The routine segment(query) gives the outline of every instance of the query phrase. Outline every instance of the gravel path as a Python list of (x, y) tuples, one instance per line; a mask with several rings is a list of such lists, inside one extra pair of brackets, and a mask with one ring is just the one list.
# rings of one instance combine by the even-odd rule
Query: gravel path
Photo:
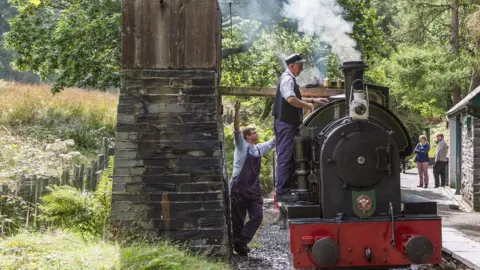
[(288, 230), (280, 230), (279, 225), (264, 225), (257, 233), (257, 235), (253, 242), (254, 243), (251, 248), (252, 251), (248, 258), (234, 254), (232, 261), (232, 269), (237, 270), (252, 269), (250, 270), (259, 269), (265, 270), (276, 269), (289, 270), (294, 269), (291, 264), (289, 245), (289, 237)]

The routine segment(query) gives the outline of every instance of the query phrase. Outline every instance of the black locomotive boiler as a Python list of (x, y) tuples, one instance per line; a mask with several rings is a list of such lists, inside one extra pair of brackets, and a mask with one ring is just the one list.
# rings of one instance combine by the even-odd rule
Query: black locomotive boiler
[[(400, 186), (400, 158), (412, 154), (412, 145), (408, 133), (401, 121), (388, 108), (389, 98), (388, 89), (364, 83), (363, 76), (366, 67), (363, 62), (345, 62), (342, 68), (345, 76), (345, 96), (319, 108), (305, 118), (300, 133), (295, 140), (295, 157), (297, 165), (295, 177), (297, 200), (287, 206), (288, 219), (290, 232), (290, 244), (294, 268), (386, 268), (419, 264), (439, 264), (441, 260), (441, 219), (436, 212), (436, 203), (402, 193)], [(373, 94), (382, 98), (374, 99)]]

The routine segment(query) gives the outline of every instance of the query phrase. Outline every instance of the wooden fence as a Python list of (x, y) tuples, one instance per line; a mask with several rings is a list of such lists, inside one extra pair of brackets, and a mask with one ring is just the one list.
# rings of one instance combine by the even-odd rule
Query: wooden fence
[(95, 190), (103, 170), (109, 166), (109, 158), (114, 155), (114, 148), (109, 146), (108, 138), (104, 138), (103, 141), (101, 154), (97, 155), (97, 159), (93, 161), (88, 165), (82, 164), (73, 166), (69, 168), (64, 169), (60, 179), (60, 183), (55, 183), (62, 185), (69, 185), (82, 190), (94, 191)]
[(2, 231), (2, 217), (11, 219), (9, 215), (18, 214), (18, 211), (12, 211), (12, 208), (18, 207), (15, 209), (23, 208), (22, 215), (26, 223), (26, 227), (29, 227), (29, 223), (34, 223), (36, 227), (37, 212), (41, 197), (46, 194), (47, 186), (52, 185), (66, 185), (74, 187), (84, 191), (95, 191), (104, 169), (108, 168), (110, 156), (114, 156), (114, 148), (109, 146), (109, 142), (108, 138), (103, 138), (102, 143), (102, 148), (96, 159), (89, 164), (84, 164), (76, 165), (72, 164), (64, 168), (60, 177), (54, 177), (46, 178), (35, 175), (20, 174), (18, 181), (14, 185), (0, 184), (0, 235), (4, 234)]

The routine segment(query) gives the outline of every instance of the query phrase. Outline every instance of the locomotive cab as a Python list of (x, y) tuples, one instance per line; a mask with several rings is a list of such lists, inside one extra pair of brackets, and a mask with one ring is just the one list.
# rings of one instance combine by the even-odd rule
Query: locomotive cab
[(362, 62), (347, 62), (342, 66), (345, 77), (345, 98), (340, 98), (315, 110), (304, 121), (299, 135), (295, 140), (295, 156), (297, 167), (295, 178), (298, 200), (287, 207), (290, 230), (291, 251), (295, 268), (337, 268), (396, 267), (405, 265), (430, 263), (437, 264), (441, 262), (441, 218), (436, 214), (436, 203), (403, 198), (400, 186), (400, 158), (411, 154), (412, 146), (407, 130), (399, 119), (388, 108), (388, 89), (365, 84), (363, 80), (363, 74), (366, 67)]

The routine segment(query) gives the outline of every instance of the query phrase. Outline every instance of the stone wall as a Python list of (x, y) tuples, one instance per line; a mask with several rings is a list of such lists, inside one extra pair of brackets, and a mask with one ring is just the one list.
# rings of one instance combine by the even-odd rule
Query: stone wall
[[(464, 198), (467, 202), (472, 203), (472, 196), (471, 187), (473, 182), (474, 176), (474, 140), (472, 130), (467, 128), (465, 125), (462, 125), (461, 133), (462, 142), (462, 146), (461, 155), (462, 153), (461, 166), (462, 171), (461, 173), (462, 177), (461, 178), (461, 190)], [(462, 115), (461, 122), (464, 123), (464, 119), (465, 115)]]
[(229, 205), (226, 201), (227, 180), (223, 137), (221, 97), (217, 94), (216, 87), (218, 74), (214, 71), (168, 70), (124, 70), (122, 77), (122, 85), (118, 109), (112, 205), (112, 225), (120, 231), (135, 227), (141, 234), (156, 237), (164, 237), (190, 243), (193, 249), (207, 252), (210, 255), (230, 256), (229, 233)]
[(462, 173), (461, 190), (465, 201), (473, 208), (477, 211), (480, 211), (480, 139), (480, 120), (479, 120), (471, 116), (471, 126), (469, 130), (465, 124), (465, 120), (466, 114), (463, 114), (461, 119), (462, 123)]

